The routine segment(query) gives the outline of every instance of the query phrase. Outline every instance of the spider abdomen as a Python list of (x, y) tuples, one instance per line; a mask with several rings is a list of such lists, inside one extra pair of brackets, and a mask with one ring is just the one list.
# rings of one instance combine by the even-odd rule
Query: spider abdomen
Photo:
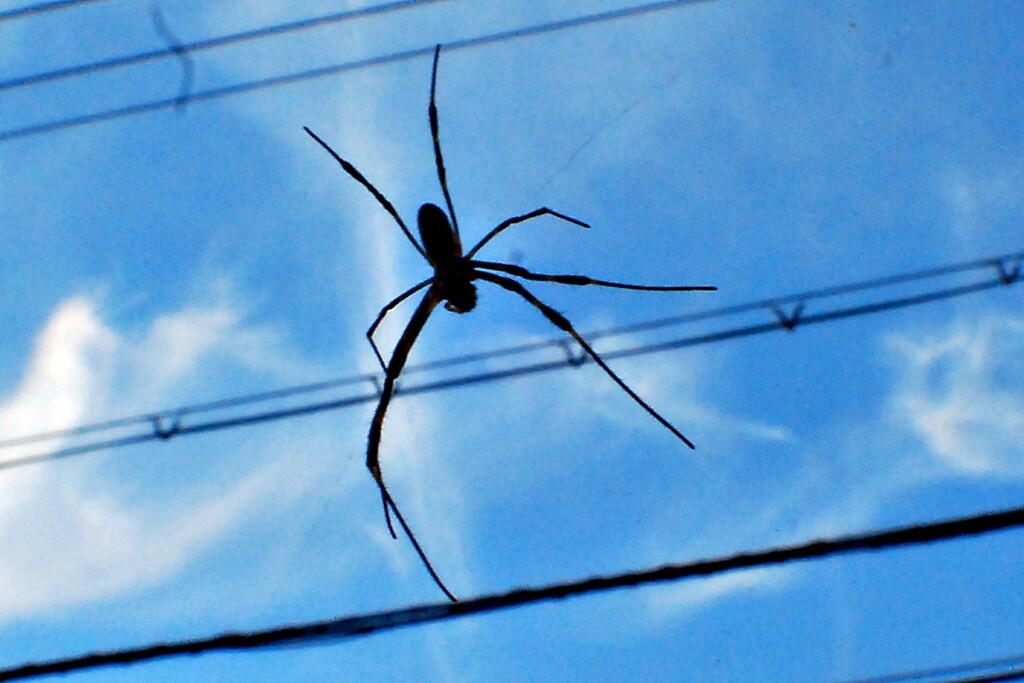
[(462, 254), (461, 246), (455, 235), (447, 216), (441, 208), (431, 203), (421, 205), (418, 215), (418, 226), (421, 239), (428, 260), (434, 268), (446, 268), (461, 258)]

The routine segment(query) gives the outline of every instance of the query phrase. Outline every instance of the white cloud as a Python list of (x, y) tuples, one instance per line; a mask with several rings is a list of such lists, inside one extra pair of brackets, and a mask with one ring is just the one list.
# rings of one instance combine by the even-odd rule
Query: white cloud
[[(738, 479), (725, 472), (721, 480), (731, 487), (727, 496), (749, 497), (735, 511), (711, 520), (675, 553), (683, 557), (705, 557), (851, 533), (870, 528), (880, 508), (925, 482), (968, 476), (1019, 477), (1024, 474), (1020, 434), (1024, 432), (1024, 366), (1020, 365), (1024, 343), (1024, 320), (992, 314), (970, 322), (960, 322), (940, 333), (904, 333), (885, 340), (894, 370), (891, 389), (880, 393), (876, 410), (864, 422), (832, 426), (814, 439), (802, 436), (794, 445), (800, 449), (786, 463), (782, 463), (746, 493), (736, 490)], [(695, 580), (656, 593), (648, 607), (656, 624), (668, 618), (688, 618), (730, 596), (751, 592), (781, 589), (804, 576), (797, 565), (787, 570), (766, 569)], [(703, 485), (716, 486), (713, 476)], [(744, 460), (742, 467), (756, 466)]]
[[(99, 473), (100, 458), (8, 470), (0, 478), (0, 605), (0, 621), (124, 594), (174, 577), (244, 519), (284, 505), (296, 495), (296, 479), (308, 487), (316, 484), (315, 466), (296, 467), (295, 461), (273, 460), (238, 480), (188, 491), (148, 491), (143, 499), (124, 497), (121, 482)], [(262, 345), (260, 329), (247, 328), (238, 313), (227, 308), (189, 309), (160, 317), (138, 343), (111, 330), (101, 319), (92, 300), (77, 296), (58, 307), (38, 338), (22, 382), (0, 409), (0, 434), (14, 436), (76, 425), (107, 413), (119, 380), (126, 384), (154, 382), (149, 393), (156, 397), (203, 368), (204, 358), (232, 349), (240, 338), (243, 348)], [(132, 373), (148, 365), (139, 359), (156, 356), (163, 359), (160, 376), (140, 377)], [(57, 440), (44, 446), (58, 449), (68, 441)], [(9, 458), (23, 453), (11, 450), (3, 454)], [(281, 361), (265, 359), (271, 367)], [(274, 336), (265, 347), (274, 348)]]
[(96, 380), (108, 372), (116, 346), (116, 338), (96, 317), (91, 302), (83, 298), (74, 298), (61, 305), (38, 338), (36, 348), (22, 383), (12, 398), (0, 408), (0, 429), (6, 435), (15, 435), (32, 430), (54, 429), (82, 419), (87, 413), (90, 401), (100, 389)]
[(650, 616), (657, 620), (688, 615), (724, 598), (745, 593), (770, 591), (784, 584), (791, 572), (784, 568), (765, 568), (731, 572), (707, 578), (697, 578), (660, 591), (650, 592), (648, 599), (648, 608)]
[(1024, 193), (1021, 189), (1024, 178), (1024, 167), (1017, 158), (1013, 159), (999, 166), (977, 170), (959, 167), (949, 170), (940, 184), (946, 204), (950, 207), (952, 222), (958, 239), (963, 246), (974, 250), (976, 245), (990, 244), (993, 237), (1004, 233), (1007, 225), (1017, 221), (1024, 202)]
[(910, 430), (927, 448), (928, 452), (956, 474), (1020, 476), (1024, 471), (1020, 456), (1021, 436), (1024, 431), (1024, 376), (1020, 362), (1024, 348), (1024, 320), (988, 317), (973, 325), (959, 324), (948, 334), (921, 340), (902, 336), (893, 338), (889, 345), (905, 370), (892, 401), (895, 420), (906, 422)]

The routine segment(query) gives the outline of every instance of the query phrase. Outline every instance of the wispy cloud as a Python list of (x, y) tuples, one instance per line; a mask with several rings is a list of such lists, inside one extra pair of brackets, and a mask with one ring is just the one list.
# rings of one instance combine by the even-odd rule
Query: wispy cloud
[[(58, 466), (38, 466), (6, 472), (0, 479), (0, 544), (5, 548), (0, 568), (0, 622), (37, 612), (109, 598), (152, 585), (176, 575), (248, 515), (279, 505), (294, 494), (295, 476), (281, 476), (282, 461), (255, 468), (247, 476), (196, 495), (194, 490), (187, 496), (171, 491), (150, 491), (144, 499), (125, 497), (120, 482), (99, 475), (95, 460)], [(101, 416), (121, 398), (112, 396), (119, 384), (152, 383), (138, 394), (159, 398), (203, 368), (204, 359), (231, 350), (239, 338), (243, 349), (261, 345), (259, 328), (248, 328), (239, 314), (228, 309), (188, 309), (159, 317), (138, 339), (116, 332), (104, 322), (94, 301), (76, 296), (58, 307), (39, 336), (20, 385), (0, 407), (0, 433), (9, 436), (70, 426)], [(159, 376), (140, 376), (136, 371), (152, 365), (139, 359), (161, 357)], [(263, 348), (275, 347), (273, 337)]]
[[(892, 361), (892, 381), (862, 422), (831, 426), (827, 435), (795, 442), (797, 453), (788, 463), (779, 463), (769, 485), (760, 480), (748, 495), (765, 501), (708, 522), (708, 533), (695, 535), (695, 539), (729, 539), (728, 549), (689, 546), (690, 555), (695, 558), (771, 545), (801, 542), (868, 529), (880, 510), (911, 489), (926, 483), (968, 477), (1020, 478), (1023, 474), (1020, 435), (1024, 429), (1024, 377), (1019, 360), (1024, 349), (1024, 320), (991, 314), (974, 321), (959, 321), (945, 330), (907, 332), (887, 337), (880, 351)], [(652, 618), (662, 620), (671, 616), (688, 618), (730, 596), (746, 592), (780, 590), (805, 575), (792, 568), (784, 571), (752, 571), (699, 580), (660, 591), (649, 607)], [(733, 489), (720, 495), (726, 498), (739, 496), (734, 479), (726, 479)], [(768, 485), (772, 495), (761, 490)]]
[(1024, 320), (990, 316), (972, 324), (958, 324), (949, 332), (916, 339), (904, 335), (891, 338), (890, 346), (898, 362), (906, 368), (892, 400), (894, 414), (947, 470), (946, 474), (1021, 476), (1024, 472), (1020, 457), (1021, 435), (1024, 431), (1024, 374), (1020, 361), (1024, 345)]

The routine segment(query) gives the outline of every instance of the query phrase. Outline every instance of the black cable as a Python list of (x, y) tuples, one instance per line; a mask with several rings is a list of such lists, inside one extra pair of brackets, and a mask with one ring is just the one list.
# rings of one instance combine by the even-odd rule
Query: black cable
[[(974, 261), (847, 285), (811, 291), (801, 298), (785, 297), (718, 309), (719, 314), (728, 315), (740, 310), (765, 309), (766, 302), (797, 301), (796, 313), (785, 316), (776, 311), (777, 319), (769, 322), (736, 327), (604, 352), (601, 357), (611, 360), (702, 345), (827, 322), (941, 301), (1010, 285), (1020, 280), (1020, 260), (1024, 254), (1012, 254), (1007, 256)], [(0, 449), (51, 439), (82, 435), (142, 424), (153, 425), (150, 432), (62, 448), (48, 452), (0, 461), (0, 471), (115, 448), (188, 435), (247, 426), (345, 408), (378, 400), (379, 392), (377, 375), (360, 375), (347, 378), (193, 405), (172, 410), (0, 441)], [(878, 287), (920, 279), (965, 271), (969, 267), (994, 267), (996, 275), (986, 280), (863, 304), (810, 313), (804, 312), (806, 302), (861, 290), (870, 282)], [(517, 351), (559, 346), (567, 350), (565, 358), (552, 361), (524, 362), (509, 368), (456, 376), (412, 385), (402, 384), (395, 392), (396, 396), (413, 395), (509, 379), (516, 377), (583, 365), (588, 362), (586, 357), (572, 354), (563, 338), (511, 348)], [(327, 389), (362, 383), (375, 385), (374, 391), (347, 397), (184, 425), (184, 417)], [(407, 372), (454, 364), (461, 359), (472, 361), (509, 354), (508, 348), (410, 367)], [(710, 317), (714, 311), (687, 317), (668, 318), (677, 322)], [(637, 330), (644, 323), (617, 329)], [(605, 331), (605, 336), (612, 336), (614, 329)], [(645, 324), (653, 327), (658, 321)]]
[(436, 603), (317, 622), (297, 624), (259, 631), (227, 633), (212, 637), (156, 644), (23, 665), (0, 670), (0, 681), (18, 680), (185, 655), (197, 655), (214, 651), (263, 649), (285, 645), (310, 644), (351, 639), (404, 627), (448, 620), (549, 601), (696, 577), (706, 577), (737, 570), (768, 567), (844, 554), (871, 552), (970, 537), (1024, 526), (1024, 507), (1009, 510), (858, 535), (852, 535), (684, 564), (672, 564), (650, 569), (487, 595), (454, 603)]
[(178, 53), (192, 53), (294, 32), (298, 32), (328, 25), (409, 8), (428, 5), (449, 0), (398, 0), (377, 5), (327, 14), (191, 42), (179, 44), (175, 47), (141, 52), (9, 79), (0, 81), (0, 92), (40, 83), (100, 72), (175, 56)]
[[(663, 0), (651, 3), (522, 27), (476, 37), (444, 42), (445, 51), (449, 52), (606, 22), (641, 16), (657, 12), (717, 0)], [(435, 44), (427, 46), (253, 81), (243, 82), (193, 93), (188, 100), (189, 104), (316, 79), (365, 68), (404, 61), (434, 54)], [(32, 125), (0, 131), (0, 143), (12, 140), (181, 106), (180, 98), (176, 97), (148, 101), (83, 115), (63, 118)]]
[(1017, 668), (1013, 670), (996, 674), (990, 674), (969, 678), (951, 679), (942, 683), (993, 683), (1009, 681), (1017, 681), (1024, 680), (1024, 668)]
[[(880, 676), (846, 681), (843, 683), (912, 683), (916, 681), (932, 681), (932, 683), (965, 683), (977, 681), (1016, 680), (1023, 675), (1024, 655), (969, 662), (954, 665), (915, 670)], [(1018, 678), (991, 678), (993, 676), (1007, 676), (1018, 676)], [(970, 679), (962, 676), (974, 674)], [(978, 673), (984, 671), (989, 673)]]
[(0, 22), (6, 21), (57, 10), (69, 9), (73, 7), (95, 2), (98, 0), (53, 0), (55, 1), (41, 3), (0, 11)]

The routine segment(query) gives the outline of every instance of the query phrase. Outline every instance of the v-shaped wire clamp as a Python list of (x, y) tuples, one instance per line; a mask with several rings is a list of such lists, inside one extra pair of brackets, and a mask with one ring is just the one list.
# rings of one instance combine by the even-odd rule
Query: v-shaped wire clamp
[(163, 417), (160, 415), (155, 415), (151, 417), (154, 436), (165, 441), (169, 440), (181, 432), (181, 415), (179, 414), (174, 416), (172, 424), (168, 427), (163, 427)]
[(565, 353), (567, 365), (577, 367), (585, 363), (588, 357), (583, 350), (578, 348), (567, 340), (560, 340), (559, 345)]
[(994, 261), (993, 265), (996, 269), (1000, 283), (1007, 286), (1012, 285), (1020, 279), (1022, 271), (1022, 266), (1024, 266), (1024, 258), (1020, 257), (1014, 258), (1005, 258)]
[(805, 301), (799, 301), (789, 314), (785, 313), (778, 305), (772, 305), (771, 310), (775, 315), (781, 327), (790, 332), (794, 331), (800, 321), (805, 305)]
[(154, 28), (157, 33), (167, 44), (168, 50), (176, 56), (182, 69), (182, 77), (178, 96), (175, 101), (175, 107), (181, 109), (187, 104), (190, 98), (195, 69), (192, 58), (187, 49), (168, 27), (158, 6), (154, 3), (151, 8), (151, 15)]

